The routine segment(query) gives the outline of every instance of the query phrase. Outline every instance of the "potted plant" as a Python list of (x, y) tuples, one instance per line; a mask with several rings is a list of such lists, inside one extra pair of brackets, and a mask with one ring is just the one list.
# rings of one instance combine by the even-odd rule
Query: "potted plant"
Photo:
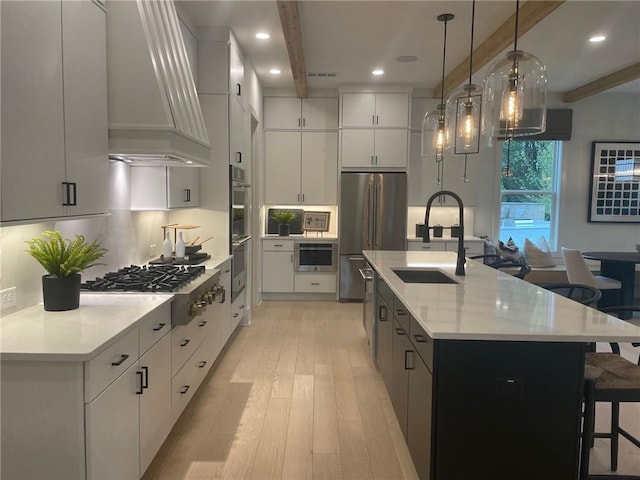
[(290, 210), (281, 210), (273, 213), (271, 218), (278, 223), (278, 232), (280, 236), (288, 236), (290, 232), (290, 222), (296, 218), (297, 214)]
[(81, 271), (96, 265), (101, 265), (98, 261), (108, 251), (95, 242), (88, 243), (82, 235), (76, 235), (75, 240), (63, 239), (59, 231), (45, 231), (43, 234), (47, 239), (37, 237), (27, 241), (28, 247), (27, 252), (39, 262), (48, 273), (42, 277), (44, 308), (48, 311), (62, 311), (75, 309), (79, 307)]

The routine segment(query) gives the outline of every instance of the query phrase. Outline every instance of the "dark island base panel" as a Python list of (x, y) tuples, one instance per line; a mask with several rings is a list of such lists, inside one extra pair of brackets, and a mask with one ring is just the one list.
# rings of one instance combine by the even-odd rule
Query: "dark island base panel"
[(437, 480), (574, 480), (578, 478), (582, 388), (584, 364), (584, 346), (578, 343), (499, 342), (485, 341), (436, 341), (436, 404), (435, 459), (430, 477)]

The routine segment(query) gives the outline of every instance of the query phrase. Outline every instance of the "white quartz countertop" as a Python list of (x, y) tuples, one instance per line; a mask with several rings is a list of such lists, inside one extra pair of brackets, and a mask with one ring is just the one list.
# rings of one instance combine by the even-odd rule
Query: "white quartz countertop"
[[(466, 262), (466, 276), (455, 276), (456, 253), (450, 252), (395, 251), (364, 251), (364, 256), (430, 336), (435, 339), (582, 342), (611, 341), (627, 342), (640, 341), (640, 328), (558, 295), (472, 260)], [(391, 270), (398, 267), (412, 269), (438, 269), (457, 280), (459, 284), (435, 284), (405, 283)]]
[(79, 309), (60, 312), (47, 312), (41, 303), (5, 317), (0, 318), (0, 359), (7, 360), (85, 361), (92, 358), (109, 345), (117, 340), (135, 326), (138, 321), (157, 307), (172, 301), (173, 294), (117, 294), (81, 293)]
[(220, 269), (221, 265), (228, 260), (229, 260), (233, 257), (230, 255), (222, 256), (213, 256), (209, 259), (202, 263), (201, 265), (204, 265), (207, 270), (214, 269)]
[(299, 242), (299, 241), (320, 243), (323, 242), (334, 242), (338, 240), (338, 236), (331, 234), (325, 234), (321, 237), (314, 234), (310, 234), (306, 235), (302, 234), (297, 234), (286, 236), (280, 236), (276, 234), (266, 234), (261, 238), (268, 239), (293, 240)]

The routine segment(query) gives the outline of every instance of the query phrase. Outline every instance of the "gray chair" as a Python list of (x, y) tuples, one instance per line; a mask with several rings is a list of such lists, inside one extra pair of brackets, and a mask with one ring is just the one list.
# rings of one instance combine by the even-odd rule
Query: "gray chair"
[[(621, 356), (618, 344), (612, 342), (611, 347), (614, 353), (602, 352), (586, 352), (585, 362), (586, 370), (584, 401), (584, 416), (580, 474), (580, 480), (597, 479), (613, 479), (618, 480), (631, 479), (636, 480), (640, 479), (640, 475), (622, 475), (610, 474), (589, 476), (588, 472), (590, 453), (594, 438), (609, 438), (611, 442), (611, 471), (616, 472), (618, 464), (618, 444), (619, 436), (623, 436), (633, 444), (640, 448), (640, 440), (619, 425), (619, 403), (624, 402), (640, 402), (640, 356), (636, 364)], [(611, 417), (610, 432), (594, 432), (596, 402), (611, 402)], [(621, 316), (629, 313), (637, 315), (640, 311), (640, 305), (635, 306), (622, 306), (603, 308), (603, 312), (617, 316)], [(633, 343), (633, 347), (640, 347), (640, 343)]]
[(540, 287), (576, 301), (583, 304), (595, 308), (602, 295), (600, 290), (591, 286), (582, 284), (564, 283), (550, 283), (548, 284), (541, 284)]

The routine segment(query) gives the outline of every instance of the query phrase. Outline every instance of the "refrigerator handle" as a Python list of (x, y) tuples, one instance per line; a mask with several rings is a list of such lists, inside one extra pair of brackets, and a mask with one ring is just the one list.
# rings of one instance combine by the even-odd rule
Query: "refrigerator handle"
[(381, 235), (382, 225), (381, 212), (379, 212), (379, 201), (381, 185), (376, 182), (374, 196), (375, 214), (375, 218), (376, 222), (374, 226), (375, 226), (375, 243), (374, 248), (379, 248), (381, 243)]
[(368, 187), (369, 194), (368, 197), (368, 225), (367, 232), (368, 230), (367, 247), (370, 248), (374, 248), (374, 236), (375, 232), (374, 232), (376, 213), (377, 215), (375, 200), (375, 181), (373, 185), (369, 184)]

